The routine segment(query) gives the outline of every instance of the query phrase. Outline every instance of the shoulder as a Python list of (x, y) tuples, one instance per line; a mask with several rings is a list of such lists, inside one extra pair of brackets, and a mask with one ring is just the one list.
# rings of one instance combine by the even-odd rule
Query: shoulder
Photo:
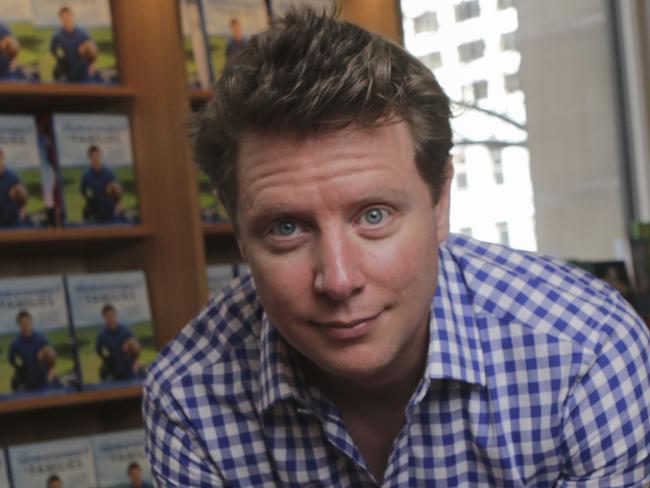
[(193, 375), (202, 374), (213, 367), (220, 368), (225, 364), (234, 366), (237, 362), (237, 369), (247, 369), (247, 352), (258, 350), (263, 311), (258, 300), (254, 284), (250, 275), (244, 275), (227, 286), (169, 343), (162, 349), (149, 372), (145, 387), (147, 393), (156, 397), (187, 381), (192, 381)]
[(558, 259), (533, 253), (515, 250), (499, 245), (486, 243), (461, 236), (451, 236), (441, 248), (442, 259), (453, 260), (467, 287), (475, 312), (479, 316), (487, 316), (562, 340), (568, 340), (581, 347), (595, 351), (599, 349), (610, 333), (613, 324), (638, 329), (641, 323), (635, 313), (619, 293), (607, 284), (586, 272)]
[(54, 31), (52, 35), (52, 41), (59, 41), (64, 34), (63, 31), (63, 29), (58, 29)]
[(4, 23), (0, 22), (0, 39), (12, 34), (10, 30)]
[(89, 35), (86, 30), (82, 28), (77, 26), (78, 27), (75, 27), (74, 33), (77, 38), (85, 39), (89, 38)]
[(34, 338), (40, 343), (48, 343), (48, 339), (47, 338), (44, 334), (40, 332), (34, 331), (33, 334)]

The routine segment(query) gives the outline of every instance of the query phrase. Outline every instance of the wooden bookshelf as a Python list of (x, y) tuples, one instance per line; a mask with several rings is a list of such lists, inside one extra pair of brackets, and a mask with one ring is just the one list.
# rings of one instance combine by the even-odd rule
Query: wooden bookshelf
[[(0, 231), (0, 277), (144, 269), (147, 275), (157, 345), (161, 347), (208, 302), (206, 264), (232, 262), (240, 259), (232, 225), (223, 223), (201, 223), (197, 179), (187, 135), (188, 101), (198, 108), (213, 96), (211, 89), (191, 90), (187, 88), (177, 0), (110, 0), (121, 85), (0, 83), (0, 113), (46, 114), (53, 112), (112, 112), (129, 114), (131, 121), (136, 176), (142, 225), (131, 227), (78, 228)], [(93, 391), (0, 402), (1, 446), (132, 428), (142, 427), (140, 386), (109, 390)], [(360, 23), (371, 30), (381, 31), (384, 12), (393, 19), (395, 0), (344, 0), (343, 17)], [(372, 22), (364, 25), (364, 15)]]
[(102, 390), (88, 391), (73, 393), (59, 394), (20, 398), (0, 402), (0, 414), (23, 412), (53, 408), (57, 408), (87, 404), (94, 404), (107, 401), (142, 398), (142, 386), (135, 385), (127, 387)]

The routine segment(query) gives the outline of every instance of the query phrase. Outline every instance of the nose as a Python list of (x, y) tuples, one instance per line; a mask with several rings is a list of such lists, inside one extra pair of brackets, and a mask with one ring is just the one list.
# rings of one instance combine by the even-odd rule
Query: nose
[(360, 261), (360, 247), (347, 236), (343, 230), (339, 231), (332, 231), (322, 232), (317, 246), (316, 269), (314, 284), (314, 289), (317, 294), (324, 295), (335, 301), (342, 301), (359, 293), (365, 285), (366, 281)]

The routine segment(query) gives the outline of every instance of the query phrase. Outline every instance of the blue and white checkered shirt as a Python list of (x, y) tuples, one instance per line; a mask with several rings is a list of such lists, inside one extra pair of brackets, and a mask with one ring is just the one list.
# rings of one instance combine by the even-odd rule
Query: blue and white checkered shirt
[[(394, 443), (381, 487), (461, 486), (650, 487), (650, 333), (616, 291), (586, 273), (555, 260), (453, 235), (440, 247), (440, 282), (431, 305), (430, 338), (427, 369), (406, 410), (406, 423)], [(225, 290), (161, 352), (147, 380), (144, 403), (148, 455), (159, 486), (200, 487), (363, 487), (378, 486), (333, 405), (303, 380), (293, 353), (265, 315), (250, 277), (241, 278)]]

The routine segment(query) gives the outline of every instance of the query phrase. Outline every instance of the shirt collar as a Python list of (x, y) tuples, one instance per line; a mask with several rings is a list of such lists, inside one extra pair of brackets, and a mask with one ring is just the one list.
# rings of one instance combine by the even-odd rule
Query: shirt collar
[[(444, 244), (439, 249), (439, 276), (436, 292), (431, 305), (431, 312), (428, 356), (425, 378), (430, 380), (443, 379), (460, 381), (471, 384), (486, 385), (486, 375), (484, 369), (484, 359), (478, 327), (475, 321), (470, 293), (463, 278), (461, 268)], [(304, 405), (309, 403), (309, 397), (300, 375), (292, 360), (290, 347), (269, 320), (268, 316), (263, 314), (260, 342), (260, 382), (259, 411), (264, 411), (278, 401), (294, 399)]]
[(271, 322), (265, 312), (262, 319), (262, 324), (260, 340), (260, 392), (258, 408), (261, 413), (277, 402), (291, 398), (297, 400), (306, 399), (306, 394), (297, 370), (292, 364), (290, 348)]
[(475, 321), (474, 311), (470, 292), (465, 282), (461, 268), (445, 245), (441, 244), (439, 252), (439, 273), (437, 289), (431, 307), (429, 350), (425, 376), (429, 379), (444, 379), (455, 380), (478, 385), (486, 385), (486, 376), (484, 366), (484, 358), (478, 326)]

